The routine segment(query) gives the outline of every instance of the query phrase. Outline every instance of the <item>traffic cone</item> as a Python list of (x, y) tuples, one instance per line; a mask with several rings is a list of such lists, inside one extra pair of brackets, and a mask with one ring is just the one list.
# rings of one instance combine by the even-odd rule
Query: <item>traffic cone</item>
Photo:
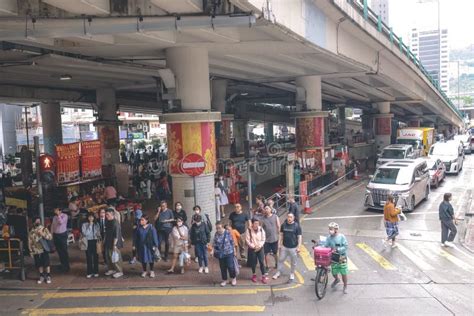
[(356, 168), (355, 166), (353, 179), (356, 180), (360, 180), (360, 176), (358, 174), (357, 166)]
[(307, 195), (306, 197), (305, 205), (304, 209), (304, 213), (307, 214), (311, 214), (312, 212), (310, 205), (309, 199)]

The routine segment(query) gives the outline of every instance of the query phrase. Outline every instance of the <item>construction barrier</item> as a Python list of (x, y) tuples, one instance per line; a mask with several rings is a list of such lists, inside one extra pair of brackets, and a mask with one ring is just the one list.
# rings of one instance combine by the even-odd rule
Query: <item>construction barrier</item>
[(0, 260), (4, 265), (4, 269), (9, 271), (14, 270), (19, 270), (19, 277), (23, 282), (26, 278), (26, 274), (24, 256), (23, 247), (23, 243), (20, 239), (14, 238), (7, 238), (9, 239), (0, 238)]

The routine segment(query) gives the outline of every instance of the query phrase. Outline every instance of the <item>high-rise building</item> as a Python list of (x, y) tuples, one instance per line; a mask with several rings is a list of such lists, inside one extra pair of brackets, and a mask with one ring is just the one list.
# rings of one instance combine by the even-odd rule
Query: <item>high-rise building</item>
[(449, 89), (449, 78), (448, 74), (449, 70), (449, 59), (448, 36), (448, 29), (434, 30), (429, 30), (421, 31), (415, 28), (413, 28), (410, 37), (410, 47), (412, 51), (418, 58), (422, 64), (435, 81), (439, 81), (441, 88), (444, 92), (448, 93)]
[(382, 22), (386, 24), (387, 25), (389, 25), (389, 0), (372, 0), (370, 8), (379, 16), (381, 17)]

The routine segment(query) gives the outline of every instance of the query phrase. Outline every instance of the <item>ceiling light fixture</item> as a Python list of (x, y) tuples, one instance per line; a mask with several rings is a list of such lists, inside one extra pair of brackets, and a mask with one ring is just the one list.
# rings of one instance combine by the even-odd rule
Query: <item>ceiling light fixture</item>
[(72, 78), (72, 76), (67, 74), (62, 74), (64, 75), (60, 75), (59, 79), (62, 81), (71, 80)]

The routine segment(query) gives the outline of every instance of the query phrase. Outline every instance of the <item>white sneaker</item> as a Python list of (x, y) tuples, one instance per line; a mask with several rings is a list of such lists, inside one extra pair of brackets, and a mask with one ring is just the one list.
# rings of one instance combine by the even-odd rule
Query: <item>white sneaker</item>
[(99, 276), (99, 274), (94, 274), (94, 276), (93, 274), (94, 278), (98, 278)]
[(105, 273), (106, 276), (110, 276), (116, 273), (116, 271), (112, 270), (110, 270), (106, 272)]
[(85, 277), (89, 279), (92, 278), (92, 274), (90, 274)]
[(145, 272), (142, 272), (141, 275), (142, 278), (145, 278), (147, 274), (146, 270)]
[(118, 272), (114, 274), (113, 273), (113, 278), (117, 279), (118, 278), (122, 277), (124, 274), (122, 272)]
[(231, 285), (234, 286), (238, 285), (237, 284), (237, 282), (236, 278), (233, 278), (231, 281)]
[(391, 248), (394, 249), (392, 248), (396, 248), (399, 246), (396, 244), (392, 244)]
[(383, 246), (386, 247), (388, 246), (388, 243), (386, 239), (382, 239)]
[(446, 241), (445, 244), (445, 246), (452, 248), (454, 248), (454, 244), (452, 242)]
[(291, 273), (290, 276), (289, 280), (292, 281), (294, 281), (295, 277), (294, 273)]
[(204, 268), (204, 273), (207, 274), (209, 273), (209, 268), (207, 267)]
[(156, 272), (152, 271), (150, 273), (150, 278), (155, 278), (155, 273)]
[(204, 269), (202, 268), (204, 267), (199, 267), (198, 273), (202, 274)]
[(281, 274), (278, 270), (273, 276), (272, 278), (275, 280), (279, 278)]
[(51, 277), (52, 276), (48, 275), (46, 277), (46, 282), (47, 284), (51, 284), (52, 280), (51, 281)]
[(448, 246), (444, 243), (441, 243), (442, 248), (443, 247), (447, 247)]
[(225, 287), (227, 283), (227, 281), (224, 281), (220, 283), (220, 285), (221, 287)]

